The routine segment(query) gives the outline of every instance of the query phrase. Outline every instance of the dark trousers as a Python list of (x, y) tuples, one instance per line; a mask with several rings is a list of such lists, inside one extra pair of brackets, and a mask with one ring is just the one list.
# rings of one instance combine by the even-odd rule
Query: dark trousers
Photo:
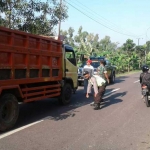
[(84, 93), (88, 93), (87, 92), (88, 80), (86, 79), (84, 79)]
[(98, 92), (96, 96), (95, 98), (94, 96), (94, 101), (96, 104), (100, 104), (101, 100), (102, 100), (103, 94), (105, 91), (106, 86), (104, 84), (102, 87), (101, 85), (98, 89)]
[(106, 83), (104, 86), (104, 90), (102, 94), (102, 96), (104, 96), (106, 89), (106, 85), (107, 87)]
[[(88, 80), (89, 79), (84, 79), (84, 91), (85, 95), (87, 92)], [(91, 94), (91, 91), (90, 92)]]

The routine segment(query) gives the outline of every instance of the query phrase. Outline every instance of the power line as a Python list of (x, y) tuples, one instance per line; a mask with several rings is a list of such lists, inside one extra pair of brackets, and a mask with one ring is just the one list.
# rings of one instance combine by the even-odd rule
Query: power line
[[(138, 36), (126, 30), (126, 29), (124, 29), (98, 14), (100, 15), (89, 8), (77, 0), (76, 0), (80, 4), (87, 9), (91, 11), (88, 11), (86, 10), (86, 11), (91, 13), (99, 17), (98, 18), (103, 19), (106, 23), (112, 24), (116, 28), (117, 27), (117, 29), (120, 28), (119, 30), (122, 31), (122, 30), (126, 30), (126, 32), (130, 33), (131, 34), (135, 36)], [(72, 1), (74, 3), (74, 2)], [(76, 4), (77, 5), (77, 4)], [(79, 5), (78, 6), (79, 6)], [(120, 30), (121, 29), (121, 30)]]
[(111, 28), (103, 24), (89, 16), (74, 6), (68, 2), (66, 0), (66, 3), (70, 5), (72, 7), (77, 10), (84, 15), (97, 23), (115, 32), (120, 34), (133, 37), (138, 37), (136, 36), (127, 34), (123, 33), (122, 33)]

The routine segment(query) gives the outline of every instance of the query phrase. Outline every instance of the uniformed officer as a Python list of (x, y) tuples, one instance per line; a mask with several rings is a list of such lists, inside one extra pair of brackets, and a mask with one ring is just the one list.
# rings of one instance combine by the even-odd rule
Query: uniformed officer
[(83, 75), (84, 75), (84, 79), (85, 77), (88, 81), (88, 84), (86, 96), (88, 99), (89, 95), (89, 91), (90, 91), (92, 86), (93, 86), (94, 92), (94, 104), (95, 102), (94, 106), (95, 106), (94, 108), (95, 110), (100, 109), (100, 103), (102, 99), (103, 93), (105, 89), (105, 85), (106, 81), (104, 79), (97, 75), (92, 75), (87, 71), (85, 71)]

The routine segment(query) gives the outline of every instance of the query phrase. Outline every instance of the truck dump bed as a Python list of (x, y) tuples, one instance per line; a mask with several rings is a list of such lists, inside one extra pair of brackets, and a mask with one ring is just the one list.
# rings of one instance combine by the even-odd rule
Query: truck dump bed
[(30, 34), (24, 32), (8, 29), (0, 26), (0, 94), (5, 91), (12, 89), (16, 93), (17, 91), (19, 97), (23, 98), (23, 101), (26, 102), (40, 99), (50, 97), (54, 97), (60, 95), (61, 87), (59, 83), (62, 79), (62, 42), (54, 39)]

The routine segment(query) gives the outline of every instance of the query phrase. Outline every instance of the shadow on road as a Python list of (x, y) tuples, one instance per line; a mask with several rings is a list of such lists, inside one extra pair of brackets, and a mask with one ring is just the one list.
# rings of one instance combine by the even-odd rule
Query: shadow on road
[(126, 92), (122, 92), (120, 93), (116, 93), (104, 99), (106, 100), (101, 104), (101, 109), (109, 106), (115, 104), (122, 102), (124, 100), (118, 99), (118, 97), (122, 97), (128, 93)]
[(17, 122), (14, 128), (10, 129), (12, 130), (16, 129), (20, 127), (24, 126), (37, 121), (45, 119), (56, 120), (54, 121), (66, 119), (69, 117), (73, 117), (78, 113), (76, 109), (77, 108), (86, 105), (90, 104), (93, 100), (93, 99), (91, 96), (88, 100), (83, 93), (83, 89), (79, 89), (76, 94), (73, 94), (72, 97), (71, 103), (68, 105), (62, 106), (58, 103), (57, 99), (47, 99), (39, 101), (31, 102), (32, 103), (19, 104), (20, 110), (19, 117)]
[[(18, 128), (29, 124), (40, 120), (55, 120), (55, 121), (67, 119), (69, 117), (75, 117), (77, 113), (79, 113), (76, 109), (76, 108), (81, 107), (85, 105), (87, 105), (93, 102), (93, 96), (89, 96), (91, 97), (87, 99), (83, 93), (83, 89), (79, 89), (76, 94), (73, 94), (71, 103), (68, 105), (64, 106), (60, 106), (57, 100), (55, 99), (48, 99), (34, 102), (25, 104), (19, 104), (20, 110), (20, 112), (18, 120), (14, 128), (10, 130), (16, 129)], [(124, 94), (122, 93), (117, 93), (119, 94), (114, 94), (113, 96), (106, 98), (106, 100), (102, 107), (103, 108), (116, 103), (121, 102), (121, 100), (115, 98)], [(107, 93), (108, 92), (114, 89), (107, 89)]]
[(115, 79), (115, 83), (120, 83), (125, 81), (127, 77), (128, 79), (128, 76), (127, 76), (120, 76), (122, 77), (118, 77)]

